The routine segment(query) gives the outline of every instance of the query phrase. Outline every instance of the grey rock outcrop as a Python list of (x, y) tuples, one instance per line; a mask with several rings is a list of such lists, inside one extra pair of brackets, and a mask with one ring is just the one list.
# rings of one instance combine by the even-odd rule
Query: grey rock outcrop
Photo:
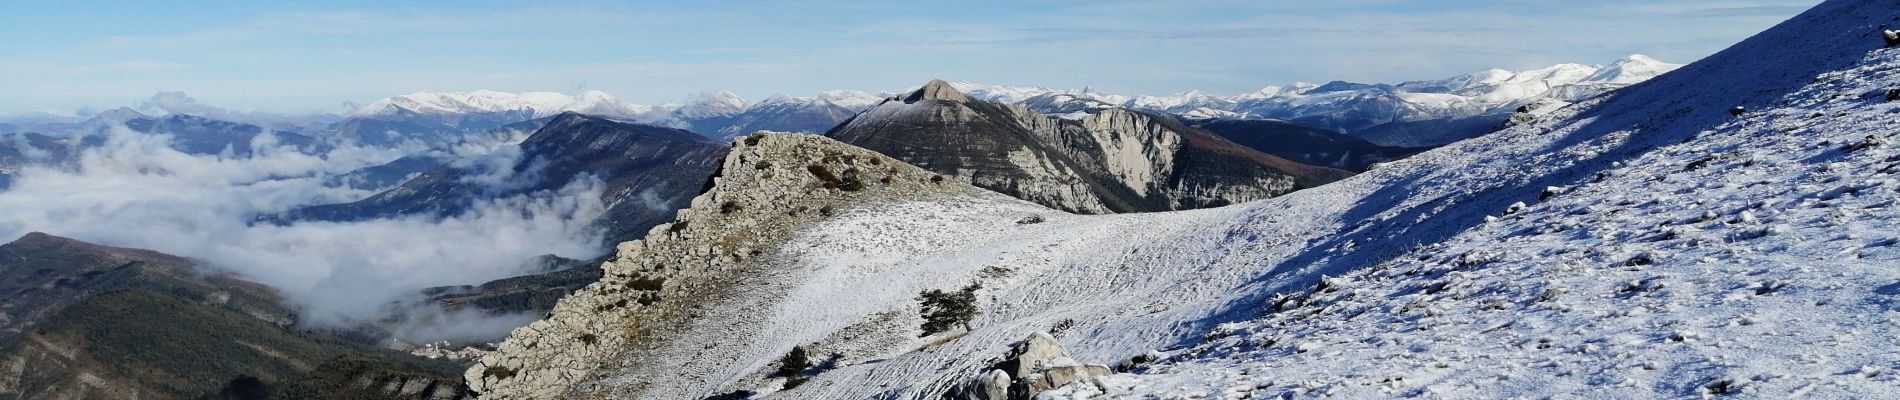
[(760, 133), (738, 139), (714, 177), (710, 189), (692, 200), (690, 207), (679, 211), (675, 221), (652, 228), (644, 239), (620, 243), (613, 258), (602, 266), (603, 278), (560, 300), (547, 318), (518, 329), (464, 374), (471, 388), (490, 399), (569, 398), (578, 396), (665, 397), (680, 395), (644, 393), (641, 384), (609, 384), (601, 381), (647, 365), (628, 366), (624, 364), (659, 362), (641, 353), (665, 346), (711, 306), (751, 288), (740, 288), (748, 276), (768, 276), (775, 272), (759, 270), (760, 260), (800, 226), (829, 217), (855, 204), (876, 200), (909, 199), (951, 193), (978, 195), (981, 191), (883, 155), (818, 136)]
[(1351, 176), (1350, 172), (1298, 163), (1251, 149), (1168, 117), (1120, 108), (1105, 109), (1074, 119), (1050, 117), (1025, 107), (974, 100), (941, 81), (934, 81), (905, 96), (887, 100), (830, 130), (826, 135), (844, 142), (876, 151), (973, 185), (1062, 210), (1089, 214), (1177, 210), (1213, 207), (1271, 197)]
[(960, 400), (1024, 400), (1032, 398), (1039, 393), (1090, 378), (1109, 375), (1113, 372), (1104, 365), (1082, 364), (1069, 357), (1065, 349), (1051, 336), (1045, 333), (1036, 333), (1012, 346), (1010, 353), (1003, 360), (984, 372), (955, 387), (944, 395), (945, 399)]

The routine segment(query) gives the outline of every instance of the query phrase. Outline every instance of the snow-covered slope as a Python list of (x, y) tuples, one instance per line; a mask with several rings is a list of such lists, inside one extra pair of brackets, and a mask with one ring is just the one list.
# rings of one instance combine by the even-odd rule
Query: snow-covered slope
[[(1208, 343), (1172, 352), (1170, 358), (1139, 372), (1068, 388), (1050, 397), (1182, 398), (1379, 397), (1480, 398), (1673, 398), (1738, 394), (1750, 398), (1892, 398), (1899, 395), (1893, 314), (1900, 301), (1900, 237), (1894, 201), (1900, 197), (1900, 149), (1890, 143), (1900, 124), (1885, 93), (1900, 86), (1900, 51), (1879, 48), (1874, 26), (1895, 17), (1892, 1), (1834, 1), (1679, 73), (1496, 136), (1484, 146), (1524, 140), (1514, 148), (1555, 150), (1526, 160), (1529, 174), (1545, 173), (1550, 161), (1572, 159), (1591, 177), (1521, 198), (1527, 205), (1494, 210), (1503, 218), (1350, 272), (1252, 309), (1264, 317), (1210, 329)], [(1715, 112), (1731, 104), (1750, 108), (1738, 119)], [(1349, 234), (1333, 240), (1343, 246), (1362, 239)]]
[[(643, 255), (644, 244), (623, 246), (622, 261), (649, 271), (725, 271), (671, 275), (662, 286), (706, 290), (700, 296), (648, 298), (637, 290), (638, 274), (596, 285), (603, 295), (564, 303), (552, 321), (525, 327), (469, 377), (500, 393), (700, 397), (754, 390), (778, 398), (934, 398), (990, 364), (1011, 342), (1050, 330), (1078, 361), (1108, 363), (1167, 349), (1172, 360), (1135, 375), (1113, 376), (1064, 393), (1193, 398), (1332, 393), (1364, 398), (1438, 394), (1442, 397), (1685, 397), (1705, 387), (1767, 396), (1878, 397), (1892, 394), (1891, 308), (1895, 282), (1891, 166), (1900, 151), (1864, 138), (1895, 133), (1886, 91), (1900, 84), (1898, 56), (1880, 47), (1872, 28), (1894, 16), (1890, 1), (1833, 1), (1740, 45), (1670, 74), (1500, 132), (1388, 164), (1345, 181), (1255, 203), (1185, 212), (1092, 216), (1059, 214), (1001, 196), (959, 190), (841, 202), (830, 214), (733, 240), (699, 232), (746, 231), (744, 223), (783, 213), (746, 214), (751, 196), (727, 208), (716, 193), (695, 202), (696, 219), (662, 239), (691, 252)], [(981, 282), (974, 331), (918, 339), (916, 293), (923, 289), (952, 289)], [(773, 361), (795, 346), (836, 358), (830, 367), (809, 370), (802, 386), (780, 393)], [(638, 326), (586, 321), (619, 298), (677, 315)], [(841, 155), (809, 159), (752, 159), (740, 175), (805, 163), (855, 162)], [(792, 188), (754, 188), (776, 203), (802, 199)], [(1532, 203), (1494, 223), (1484, 223), (1520, 202)], [(1728, 112), (1736, 104), (1754, 109), (1738, 119)], [(1305, 297), (1325, 275), (1327, 290)]]

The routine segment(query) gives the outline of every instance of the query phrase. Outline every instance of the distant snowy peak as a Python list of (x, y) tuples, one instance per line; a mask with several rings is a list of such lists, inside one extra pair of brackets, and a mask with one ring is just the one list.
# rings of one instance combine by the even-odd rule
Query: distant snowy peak
[(1201, 108), (1222, 109), (1230, 108), (1237, 101), (1231, 98), (1217, 97), (1197, 90), (1174, 94), (1169, 96), (1136, 96), (1124, 104), (1128, 108), (1167, 110), (1197, 109)]
[(1606, 66), (1569, 63), (1528, 70), (1487, 69), (1444, 79), (1385, 84), (1338, 81), (1322, 84), (1298, 82), (1282, 86), (1267, 86), (1252, 92), (1223, 97), (1195, 90), (1164, 96), (1142, 95), (1110, 95), (1090, 89), (1054, 89), (1038, 86), (1007, 86), (958, 81), (948, 83), (971, 98), (1023, 106), (1053, 116), (1117, 107), (1171, 113), (1194, 118), (1262, 118), (1300, 119), (1311, 116), (1324, 119), (1355, 115), (1387, 115), (1387, 119), (1320, 124), (1337, 129), (1395, 121), (1463, 117), (1494, 113), (1507, 113), (1518, 106), (1542, 99), (1575, 101), (1658, 76), (1680, 66), (1641, 55), (1631, 55)]
[(867, 92), (851, 90), (830, 90), (820, 92), (816, 99), (826, 101), (838, 106), (854, 110), (863, 110), (875, 105), (880, 101), (884, 100), (885, 96), (875, 95)]
[(1276, 97), (1283, 93), (1288, 92), (1290, 88), (1271, 85), (1257, 91), (1236, 96), (1230, 99), (1237, 102), (1241, 101), (1261, 99)]
[[(1068, 93), (1072, 91), (1056, 90), (1038, 86), (1014, 86), (992, 85), (961, 81), (947, 82), (953, 88), (972, 98), (995, 102), (1008, 103), (1018, 103), (1031, 98), (1047, 94)], [(906, 90), (905, 94), (916, 89)]]
[(690, 101), (673, 112), (681, 118), (693, 119), (706, 118), (736, 114), (746, 111), (751, 103), (745, 99), (729, 91), (696, 93)]
[(148, 115), (140, 112), (129, 107), (121, 107), (101, 112), (95, 115), (92, 120), (97, 121), (115, 123), (121, 123), (136, 119), (148, 118)]
[(481, 90), (470, 92), (438, 92), (424, 91), (378, 100), (362, 107), (351, 115), (357, 117), (396, 116), (407, 114), (441, 115), (488, 113), (524, 112), (536, 118), (550, 116), (565, 112), (573, 112), (620, 117), (633, 117), (652, 112), (655, 107), (622, 102), (603, 92), (597, 91), (586, 91), (577, 96), (554, 92), (524, 92), (518, 93)]
[(1621, 84), (1632, 84), (1644, 81), (1679, 68), (1684, 65), (1663, 62), (1641, 54), (1635, 54), (1611, 64), (1585, 79), (1588, 82), (1595, 82)]
[(849, 90), (831, 90), (820, 92), (817, 96), (809, 97), (792, 96), (785, 94), (776, 94), (746, 107), (745, 112), (752, 112), (767, 108), (776, 109), (799, 107), (824, 107), (835, 106), (850, 110), (854, 112), (870, 108), (887, 98), (866, 92)]

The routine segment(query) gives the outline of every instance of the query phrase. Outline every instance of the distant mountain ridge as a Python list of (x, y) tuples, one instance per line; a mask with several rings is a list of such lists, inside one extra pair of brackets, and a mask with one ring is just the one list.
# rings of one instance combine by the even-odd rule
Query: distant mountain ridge
[[(1180, 115), (1195, 119), (1281, 119), (1349, 133), (1387, 123), (1460, 118), (1509, 113), (1518, 106), (1545, 99), (1572, 102), (1654, 77), (1680, 66), (1633, 54), (1607, 65), (1564, 64), (1523, 71), (1492, 69), (1443, 79), (1377, 84), (1337, 81), (1323, 84), (1297, 83), (1228, 96), (1192, 91), (1162, 96), (1105, 94), (1089, 88), (1070, 90), (951, 81), (950, 86), (977, 99), (1026, 107), (1046, 114), (1069, 114), (1117, 107)], [(732, 137), (762, 130), (818, 133), (888, 98), (917, 89), (879, 94), (849, 90), (829, 90), (807, 98), (779, 94), (755, 103), (730, 92), (699, 93), (685, 104), (644, 105), (622, 101), (597, 90), (574, 95), (549, 92), (419, 92), (376, 100), (351, 113), (353, 119), (426, 122), (461, 128), (492, 128), (496, 124), (572, 112), (683, 128), (714, 137)]]

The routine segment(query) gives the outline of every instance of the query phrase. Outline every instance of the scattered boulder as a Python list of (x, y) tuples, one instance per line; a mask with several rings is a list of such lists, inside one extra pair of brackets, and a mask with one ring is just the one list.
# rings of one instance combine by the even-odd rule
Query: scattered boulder
[(1040, 215), (1031, 215), (1019, 219), (1016, 223), (1020, 225), (1035, 224), (1045, 222), (1045, 218)]
[(1109, 375), (1113, 372), (1105, 365), (1083, 364), (1068, 356), (1065, 349), (1050, 334), (1038, 332), (1015, 344), (1004, 360), (994, 365), (989, 369), (960, 383), (944, 394), (944, 399), (963, 400), (1024, 400), (1033, 398), (1039, 393), (1091, 378)]
[(1747, 112), (1747, 108), (1744, 106), (1737, 106), (1729, 110), (1731, 114), (1738, 117), (1743, 115)]
[(1568, 189), (1562, 187), (1552, 186), (1547, 186), (1540, 194), (1539, 201), (1543, 201), (1562, 194), (1566, 193)]
[(1862, 141), (1846, 145), (1841, 149), (1845, 152), (1855, 152), (1871, 148), (1879, 147), (1887, 145), (1889, 141), (1888, 137), (1877, 135), (1867, 135)]
[(1900, 31), (1892, 30), (1885, 30), (1883, 29), (1881, 33), (1885, 43), (1885, 47), (1890, 48), (1900, 45)]
[(1889, 102), (1896, 101), (1900, 101), (1900, 89), (1888, 89), (1885, 94), (1885, 100)]

